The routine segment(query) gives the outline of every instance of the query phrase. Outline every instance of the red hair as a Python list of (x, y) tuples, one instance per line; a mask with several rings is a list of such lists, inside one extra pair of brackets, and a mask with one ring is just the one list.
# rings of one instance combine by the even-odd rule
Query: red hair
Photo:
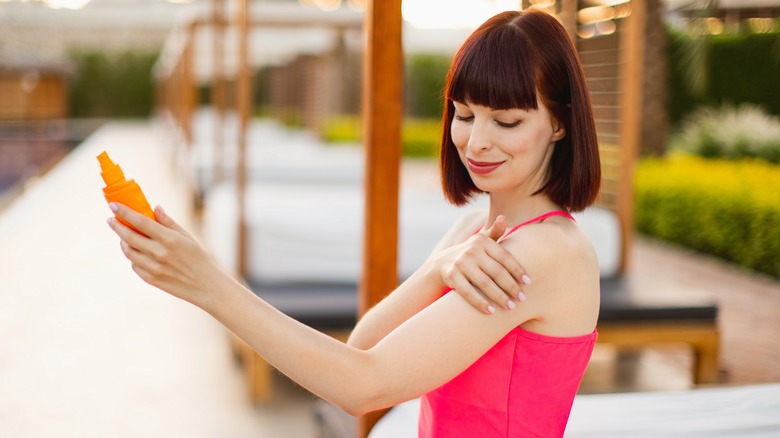
[(551, 114), (565, 129), (565, 135), (555, 146), (546, 180), (537, 193), (545, 193), (554, 202), (570, 211), (581, 211), (594, 202), (600, 187), (601, 173), (594, 117), (582, 67), (572, 41), (560, 23), (552, 15), (539, 11), (532, 10), (524, 12), (507, 11), (490, 18), (468, 37), (456, 54), (449, 69), (444, 94), (443, 126), (440, 159), (442, 182), (445, 195), (450, 202), (456, 205), (465, 205), (474, 194), (481, 192), (472, 181), (458, 154), (450, 135), (450, 128), (455, 113), (452, 101), (466, 102), (498, 109), (538, 109), (537, 101), (541, 101)]

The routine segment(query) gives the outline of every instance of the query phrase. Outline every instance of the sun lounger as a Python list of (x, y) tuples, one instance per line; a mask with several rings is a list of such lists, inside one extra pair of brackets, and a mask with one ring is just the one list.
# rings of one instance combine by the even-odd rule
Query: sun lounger
[[(696, 389), (684, 391), (671, 391), (578, 395), (575, 399), (565, 436), (567, 438), (655, 438), (659, 437), (756, 438), (780, 437), (780, 383)], [(415, 399), (397, 406), (389, 411), (373, 428), (368, 438), (393, 438), (416, 437), (419, 400)], [(318, 427), (324, 424), (321, 419), (333, 414), (330, 410), (335, 409), (323, 403), (317, 406)], [(340, 418), (344, 423), (348, 418)]]
[[(287, 179), (271, 178), (254, 183), (249, 189), (251, 199), (258, 200), (249, 205), (248, 215), (250, 247), (248, 283), (259, 295), (284, 312), (304, 323), (343, 339), (355, 324), (357, 304), (357, 284), (361, 269), (362, 231), (362, 192), (359, 181), (343, 180), (327, 183), (329, 173), (338, 172), (337, 168), (321, 170), (318, 177), (301, 182), (287, 174)], [(600, 342), (635, 349), (657, 343), (686, 343), (694, 350), (694, 383), (714, 383), (718, 377), (718, 356), (717, 305), (707, 295), (691, 297), (648, 285), (638, 288), (619, 269), (620, 247), (619, 223), (611, 211), (593, 207), (575, 217), (594, 242), (600, 261), (602, 281), (602, 304), (599, 324)], [(440, 237), (462, 212), (446, 203), (434, 188), (424, 189), (402, 189), (400, 209), (399, 277), (404, 278), (423, 262)], [(228, 189), (223, 196), (216, 189), (212, 194), (212, 205), (230, 197)], [(223, 221), (231, 221), (224, 213), (234, 209), (224, 206), (216, 209)], [(264, 399), (268, 394), (252, 394), (255, 399)], [(261, 384), (256, 392), (270, 390)], [(473, 208), (485, 207), (482, 199)], [(264, 366), (262, 360), (254, 358), (255, 362)]]

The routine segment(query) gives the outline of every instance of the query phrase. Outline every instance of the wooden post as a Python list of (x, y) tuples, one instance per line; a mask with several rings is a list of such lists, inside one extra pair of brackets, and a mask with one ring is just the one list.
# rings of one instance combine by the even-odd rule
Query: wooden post
[(183, 54), (183, 68), (182, 72), (183, 76), (181, 85), (183, 102), (182, 113), (182, 122), (187, 152), (192, 145), (193, 141), (193, 126), (192, 119), (194, 115), (197, 104), (196, 85), (194, 69), (195, 49), (195, 38), (197, 27), (196, 23), (190, 23), (187, 28), (187, 32)]
[(251, 106), (250, 68), (249, 63), (249, 15), (248, 0), (238, 0), (238, 7), (237, 16), (239, 47), (239, 64), (237, 78), (237, 94), (236, 98), (238, 110), (239, 123), (238, 138), (238, 149), (236, 165), (236, 177), (238, 205), (237, 256), (237, 271), (243, 279), (248, 275), (247, 263), (247, 230), (245, 204), (247, 179), (246, 172), (246, 154), (248, 130)]
[(213, 0), (213, 15), (212, 19), (213, 41), (213, 73), (211, 93), (211, 99), (214, 112), (214, 135), (212, 175), (212, 183), (220, 182), (223, 178), (224, 166), (223, 160), (224, 152), (224, 124), (225, 102), (224, 71), (224, 0)]
[(574, 43), (576, 48), (577, 38), (577, 24), (578, 0), (560, 0), (560, 8), (559, 19)]
[(621, 22), (620, 44), (619, 103), (622, 116), (619, 130), (621, 161), (617, 202), (618, 217), (621, 221), (621, 249), (620, 272), (626, 272), (630, 259), (629, 253), (633, 238), (634, 221), (633, 206), (633, 179), (635, 162), (641, 136), (641, 125), (643, 73), (644, 37), (646, 5), (644, 0), (631, 0), (631, 14)]
[[(401, 153), (401, 136), (403, 61), (401, 34), (401, 0), (368, 0), (366, 6), (365, 22), (366, 42), (364, 63), (363, 114), (365, 153), (365, 223), (363, 255), (363, 268), (359, 294), (359, 317), (398, 285), (397, 261), (399, 165)], [(378, 411), (359, 418), (358, 437), (365, 437), (384, 412)]]

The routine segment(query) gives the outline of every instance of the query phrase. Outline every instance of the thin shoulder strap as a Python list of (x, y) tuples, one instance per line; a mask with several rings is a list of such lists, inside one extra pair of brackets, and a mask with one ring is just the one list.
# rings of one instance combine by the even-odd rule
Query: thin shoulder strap
[(501, 237), (499, 241), (506, 238), (515, 231), (520, 228), (529, 224), (540, 222), (550, 217), (557, 216), (561, 216), (566, 217), (576, 222), (573, 216), (568, 213), (564, 211), (551, 211), (534, 218), (517, 225), (512, 228)]

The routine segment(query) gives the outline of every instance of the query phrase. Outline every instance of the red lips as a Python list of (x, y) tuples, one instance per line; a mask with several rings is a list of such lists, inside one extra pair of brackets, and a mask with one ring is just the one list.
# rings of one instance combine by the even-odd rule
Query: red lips
[(482, 162), (468, 159), (468, 167), (470, 171), (476, 174), (483, 175), (488, 174), (492, 172), (502, 165), (505, 161), (495, 162)]

